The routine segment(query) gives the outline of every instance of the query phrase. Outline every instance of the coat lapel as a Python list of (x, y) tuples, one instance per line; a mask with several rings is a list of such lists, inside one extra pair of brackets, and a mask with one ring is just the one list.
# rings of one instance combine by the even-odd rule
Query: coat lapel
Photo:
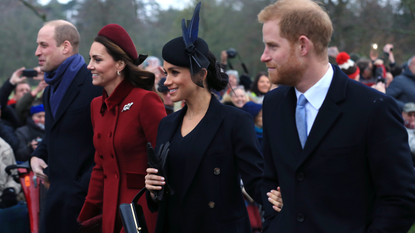
[(270, 122), (280, 122), (280, 124), (275, 124), (279, 126), (279, 127), (275, 129), (275, 132), (285, 132), (281, 138), (274, 139), (277, 143), (271, 144), (280, 148), (277, 150), (286, 150), (286, 153), (291, 154), (292, 161), (295, 165), (298, 161), (299, 156), (298, 156), (301, 152), (301, 144), (298, 136), (295, 119), (295, 113), (296, 105), (297, 101), (294, 88), (291, 87), (286, 91), (284, 99), (281, 104), (279, 108), (275, 108), (275, 112), (270, 116), (279, 116), (275, 119)]
[(81, 69), (69, 87), (64, 96), (57, 110), (54, 121), (54, 125), (55, 125), (66, 111), (67, 110), (69, 106), (78, 94), (80, 90), (80, 86), (84, 83), (85, 78), (87, 75), (88, 70), (81, 68)]
[(203, 157), (223, 120), (223, 117), (220, 116), (220, 110), (222, 106), (216, 98), (212, 95), (210, 103), (209, 108), (206, 114), (206, 119), (201, 121), (197, 127), (199, 127), (199, 131), (202, 130), (200, 133), (195, 134), (189, 149), (194, 154), (186, 159), (186, 167), (184, 175), (184, 179), (183, 188), (182, 198), (184, 197), (199, 167)]
[(334, 73), (332, 82), (329, 89), (326, 97), (318, 113), (309, 135), (306, 142), (303, 152), (300, 157), (298, 167), (302, 165), (306, 160), (313, 152), (320, 143), (336, 121), (340, 117), (342, 113), (341, 108), (336, 104), (346, 98), (346, 90), (348, 82), (348, 77), (342, 74), (340, 70), (335, 66), (333, 66)]

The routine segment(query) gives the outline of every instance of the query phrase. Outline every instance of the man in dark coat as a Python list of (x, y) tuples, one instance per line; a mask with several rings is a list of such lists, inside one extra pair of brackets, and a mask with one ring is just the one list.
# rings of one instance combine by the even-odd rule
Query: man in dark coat
[(78, 226), (76, 221), (85, 199), (94, 162), (93, 132), (90, 117), (90, 103), (93, 98), (102, 94), (102, 89), (92, 85), (92, 78), (83, 58), (78, 54), (79, 34), (76, 28), (71, 23), (61, 20), (47, 22), (40, 30), (37, 39), (38, 46), (35, 54), (38, 58), (41, 70), (45, 72), (45, 80), (49, 85), (45, 90), (43, 98), (45, 113), (45, 135), (42, 141), (33, 153), (30, 161), (32, 169), (38, 177), (49, 180), (50, 187), (46, 195), (44, 210), (41, 214), (40, 232), (65, 232), (72, 233), (76, 231)]
[(405, 103), (411, 102), (415, 102), (415, 55), (410, 58), (404, 71), (399, 76), (395, 77), (386, 90), (386, 94), (394, 98), (398, 104), (401, 110)]
[[(266, 47), (260, 59), (267, 64), (270, 79), (273, 83), (283, 85), (267, 94), (263, 103), (263, 133), (265, 166), (263, 188), (263, 203), (265, 214), (264, 232), (350, 233), (377, 232), (407, 232), (415, 220), (415, 175), (408, 145), (408, 138), (397, 105), (393, 99), (355, 81), (350, 79), (336, 66), (329, 65), (327, 49), (333, 30), (329, 16), (318, 4), (311, 0), (280, 0), (264, 9), (258, 16), (263, 25), (263, 40)], [(270, 189), (274, 190), (280, 188), (284, 205), (272, 206), (267, 199)]]

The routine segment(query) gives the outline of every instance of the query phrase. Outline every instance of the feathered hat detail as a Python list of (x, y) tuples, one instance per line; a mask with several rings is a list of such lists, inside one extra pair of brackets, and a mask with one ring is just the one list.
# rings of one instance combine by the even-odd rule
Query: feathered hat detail
[(193, 15), (192, 19), (186, 23), (186, 21), (183, 17), (181, 26), (182, 28), (182, 37), (175, 38), (167, 43), (163, 48), (162, 55), (164, 60), (172, 64), (184, 67), (189, 67), (192, 76), (192, 80), (197, 86), (203, 87), (203, 80), (193, 75), (196, 74), (203, 68), (207, 69), (209, 65), (209, 59), (208, 61), (207, 56), (209, 49), (207, 43), (202, 39), (198, 37), (199, 25), (199, 15), (201, 7), (201, 1), (196, 6)]

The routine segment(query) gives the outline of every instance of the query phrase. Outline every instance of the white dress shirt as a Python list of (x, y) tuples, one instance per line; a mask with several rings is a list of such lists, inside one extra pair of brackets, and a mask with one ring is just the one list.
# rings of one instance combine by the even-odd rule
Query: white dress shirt
[(315, 84), (304, 93), (299, 92), (295, 87), (295, 89), (297, 100), (301, 94), (305, 94), (304, 95), (308, 102), (305, 104), (307, 123), (307, 137), (310, 132), (319, 110), (323, 103), (325, 99), (332, 80), (334, 72), (332, 67), (329, 63), (328, 69), (323, 77)]

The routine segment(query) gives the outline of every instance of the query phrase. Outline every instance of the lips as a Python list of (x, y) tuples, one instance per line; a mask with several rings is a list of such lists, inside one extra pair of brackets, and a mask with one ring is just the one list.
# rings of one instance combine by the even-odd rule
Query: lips
[(178, 89), (179, 88), (174, 88), (176, 89), (169, 89), (169, 91), (170, 95), (174, 94)]
[(98, 77), (98, 74), (92, 74), (92, 78), (94, 78)]

